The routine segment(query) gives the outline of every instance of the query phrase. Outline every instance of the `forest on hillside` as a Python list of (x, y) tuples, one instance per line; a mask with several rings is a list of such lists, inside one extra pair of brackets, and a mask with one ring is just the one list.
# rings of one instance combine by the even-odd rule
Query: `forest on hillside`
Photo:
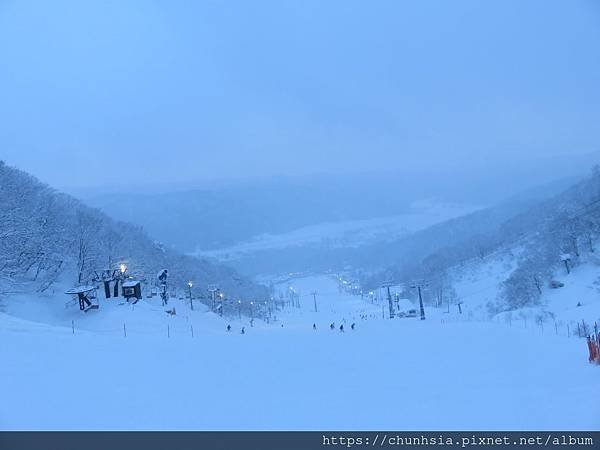
[(160, 270), (168, 267), (171, 285), (184, 288), (188, 280), (205, 287), (210, 284), (216, 284), (228, 295), (244, 301), (267, 294), (266, 289), (251, 282), (231, 269), (197, 258), (178, 253), (153, 240), (138, 226), (113, 220), (98, 210), (88, 207), (81, 202), (46, 185), (26, 173), (0, 162), (0, 293), (9, 293), (33, 291), (44, 292), (59, 281), (71, 286), (91, 282), (99, 271), (116, 268), (120, 263), (126, 263), (130, 274), (151, 284)]

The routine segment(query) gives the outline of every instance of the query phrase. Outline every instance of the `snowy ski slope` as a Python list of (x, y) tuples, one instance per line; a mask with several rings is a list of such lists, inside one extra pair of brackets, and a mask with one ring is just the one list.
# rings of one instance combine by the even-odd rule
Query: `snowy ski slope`
[[(292, 287), (301, 293), (300, 308), (281, 313), (274, 325), (256, 321), (252, 328), (247, 319), (231, 321), (233, 332), (225, 332), (226, 321), (197, 307), (192, 313), (183, 302), (176, 300), (177, 317), (165, 315), (156, 298), (133, 306), (104, 303), (98, 311), (83, 314), (74, 308), (41, 312), (34, 306), (52, 299), (21, 298), (19, 305), (0, 314), (0, 394), (0, 429), (68, 430), (109, 429), (163, 430), (458, 429), (597, 429), (600, 424), (600, 368), (588, 365), (583, 341), (501, 323), (469, 321), (454, 314), (454, 321), (440, 311), (427, 309), (427, 320), (381, 318), (381, 305), (370, 305), (357, 297), (338, 293), (336, 282), (325, 277), (295, 280)], [(310, 293), (313, 289), (319, 292), (317, 313)], [(345, 333), (336, 328), (346, 320)], [(353, 321), (357, 323), (354, 332), (348, 328)], [(335, 320), (335, 332), (327, 325)]]

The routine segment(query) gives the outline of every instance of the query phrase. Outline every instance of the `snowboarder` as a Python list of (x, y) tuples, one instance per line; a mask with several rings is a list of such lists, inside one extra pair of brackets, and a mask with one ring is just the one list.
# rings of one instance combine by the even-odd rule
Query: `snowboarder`
[(340, 332), (344, 332), (344, 328), (343, 324), (339, 326), (341, 327), (339, 328)]
[(231, 325), (228, 324), (227, 327), (227, 332), (230, 332), (231, 330)]
[(354, 330), (355, 328), (355, 323), (352, 323), (351, 325), (351, 329)]
[(242, 327), (241, 332), (241, 334), (245, 334), (245, 327)]

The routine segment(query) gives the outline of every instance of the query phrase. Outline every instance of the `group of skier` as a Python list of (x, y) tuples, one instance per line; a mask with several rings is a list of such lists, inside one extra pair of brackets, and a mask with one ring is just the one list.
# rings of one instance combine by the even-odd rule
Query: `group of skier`
[[(336, 328), (335, 322), (332, 322), (330, 325), (330, 330), (335, 330)], [(339, 331), (342, 332), (344, 332), (344, 324), (342, 323), (339, 327)], [(352, 331), (353, 330), (354, 330), (356, 325), (355, 323), (352, 323), (350, 327)], [(314, 323), (312, 328), (316, 330), (316, 326)]]
[[(230, 324), (228, 324), (226, 328), (227, 333), (228, 332), (231, 332), (232, 328)], [(242, 327), (241, 330), (241, 334), (245, 334), (245, 327)]]
[[(330, 324), (330, 328), (332, 331), (336, 329), (335, 321)], [(228, 324), (226, 328), (227, 333), (228, 332), (232, 332), (232, 328), (230, 324)], [(339, 327), (339, 332), (344, 332), (344, 324), (342, 323)], [(356, 325), (357, 324), (353, 323), (350, 326), (351, 330), (355, 330)], [(317, 331), (317, 327), (316, 323), (313, 323), (313, 330)], [(241, 334), (245, 334), (245, 327), (241, 327)], [(283, 324), (280, 326), (283, 327)]]

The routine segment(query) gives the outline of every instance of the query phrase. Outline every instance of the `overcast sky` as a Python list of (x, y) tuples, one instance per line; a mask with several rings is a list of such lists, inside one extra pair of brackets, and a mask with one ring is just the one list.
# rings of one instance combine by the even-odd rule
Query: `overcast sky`
[(288, 1), (52, 1), (0, 0), (0, 158), (61, 188), (86, 184), (171, 182), (339, 171), (343, 172), (429, 166), (456, 167), (600, 150), (600, 4), (597, 0), (399, 1), (306, 0)]

